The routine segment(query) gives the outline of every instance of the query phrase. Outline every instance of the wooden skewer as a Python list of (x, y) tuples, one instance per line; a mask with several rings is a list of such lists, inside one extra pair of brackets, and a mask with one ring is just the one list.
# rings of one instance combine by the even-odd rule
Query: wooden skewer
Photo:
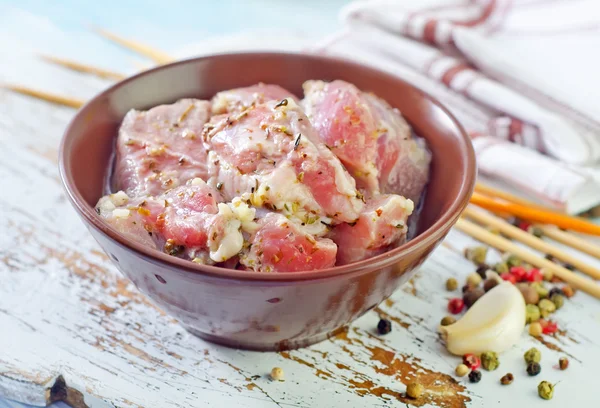
[(481, 224), (496, 228), (502, 233), (544, 253), (552, 255), (557, 258), (572, 265), (580, 271), (596, 279), (600, 279), (600, 270), (588, 265), (580, 260), (576, 257), (512, 225), (499, 218), (473, 208), (467, 207), (463, 214)]
[(591, 243), (575, 235), (565, 232), (555, 227), (542, 225), (535, 225), (542, 230), (545, 236), (554, 240), (570, 246), (578, 250), (594, 257), (600, 259), (600, 246)]
[(30, 96), (50, 102), (77, 109), (84, 105), (85, 101), (74, 98), (59, 95), (37, 90), (21, 86), (3, 84), (5, 85), (0, 85), (2, 87), (18, 93)]
[(51, 63), (65, 67), (78, 72), (86, 73), (91, 74), (107, 79), (120, 80), (125, 78), (126, 76), (122, 74), (112, 71), (88, 65), (73, 61), (46, 55), (40, 55), (41, 58)]
[(159, 64), (166, 64), (174, 61), (174, 58), (163, 52), (154, 48), (138, 42), (124, 38), (120, 36), (105, 30), (97, 28), (93, 30), (102, 36), (127, 49), (133, 51), (150, 59)]
[(576, 274), (546, 259), (540, 257), (528, 251), (506, 239), (496, 235), (477, 225), (465, 219), (459, 219), (455, 226), (460, 230), (465, 233), (486, 244), (503, 251), (509, 252), (519, 257), (525, 261), (539, 268), (546, 268), (552, 271), (559, 278), (579, 289), (597, 298), (600, 298), (600, 286), (593, 281)]
[(486, 185), (478, 182), (475, 186), (475, 191), (479, 193), (493, 197), (500, 198), (504, 200), (525, 206), (533, 208), (537, 208), (541, 210), (550, 211), (555, 211), (532, 201), (522, 198), (507, 192)]
[(470, 202), (493, 212), (499, 212), (508, 213), (529, 221), (555, 225), (559, 227), (576, 231), (588, 234), (600, 236), (600, 226), (582, 219), (550, 211), (533, 208), (514, 203), (498, 201), (476, 192), (472, 196)]

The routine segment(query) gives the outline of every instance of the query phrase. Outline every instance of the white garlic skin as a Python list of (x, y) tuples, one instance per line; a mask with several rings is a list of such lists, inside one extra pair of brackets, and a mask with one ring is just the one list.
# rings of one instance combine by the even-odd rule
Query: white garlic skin
[(440, 326), (439, 330), (446, 341), (446, 346), (449, 352), (455, 355), (463, 355), (469, 353), (479, 354), (488, 351), (503, 352), (518, 342), (525, 326), (526, 305), (521, 292), (511, 282), (502, 282), (484, 295), (470, 308), (462, 318), (452, 325)]

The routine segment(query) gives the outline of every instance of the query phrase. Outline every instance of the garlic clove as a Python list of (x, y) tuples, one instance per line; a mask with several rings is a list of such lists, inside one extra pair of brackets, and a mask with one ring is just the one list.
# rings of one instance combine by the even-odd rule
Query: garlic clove
[(503, 352), (518, 342), (525, 325), (526, 307), (523, 297), (518, 289), (512, 283), (503, 281), (480, 298), (467, 312), (462, 318), (452, 325), (439, 327), (439, 329), (446, 342), (446, 346), (449, 352), (456, 355), (463, 355), (469, 353), (479, 354), (486, 351)]

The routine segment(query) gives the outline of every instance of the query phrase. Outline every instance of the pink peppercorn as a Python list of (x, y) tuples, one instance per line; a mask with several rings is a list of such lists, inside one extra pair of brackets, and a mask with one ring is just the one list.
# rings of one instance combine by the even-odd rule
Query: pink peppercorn
[(481, 363), (481, 360), (474, 354), (468, 353), (470, 354), (465, 354), (463, 357), (463, 362), (466, 366), (472, 370), (476, 370), (480, 367)]
[(521, 266), (514, 266), (510, 268), (510, 274), (514, 275), (516, 279), (517, 282), (521, 282), (526, 279), (526, 278), (528, 274), (527, 270), (525, 268)]
[(448, 306), (448, 310), (453, 314), (458, 314), (462, 312), (464, 310), (465, 306), (463, 299), (459, 298), (454, 298), (449, 301)]
[(535, 268), (534, 268), (527, 272), (526, 279), (529, 282), (539, 282), (543, 281), (543, 274), (539, 269)]
[(532, 226), (531, 223), (525, 221), (521, 221), (518, 223), (518, 227), (523, 230), (526, 231)]
[(508, 281), (514, 284), (518, 281), (517, 280), (516, 276), (508, 272), (505, 272), (500, 275), (500, 276), (503, 280)]
[(552, 334), (558, 331), (558, 326), (556, 322), (543, 320), (544, 319), (540, 319), (540, 323), (542, 327), (542, 330), (543, 334)]

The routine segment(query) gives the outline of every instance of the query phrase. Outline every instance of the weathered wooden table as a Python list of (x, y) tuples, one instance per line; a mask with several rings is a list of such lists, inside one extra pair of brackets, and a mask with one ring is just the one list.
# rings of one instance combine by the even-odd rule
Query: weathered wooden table
[[(424, 405), (444, 407), (535, 406), (594, 406), (597, 367), (600, 358), (600, 302), (580, 292), (554, 316), (563, 330), (556, 336), (537, 341), (524, 333), (521, 343), (501, 356), (501, 368), (485, 375), (479, 384), (471, 384), (452, 375), (459, 360), (447, 353), (437, 333), (437, 324), (446, 313), (446, 303), (451, 294), (445, 291), (444, 281), (452, 275), (461, 280), (475, 268), (461, 256), (462, 248), (475, 242), (454, 230), (410, 283), (334, 338), (302, 350), (277, 353), (246, 352), (213, 345), (188, 334), (174, 319), (164, 314), (123, 278), (89, 235), (64, 196), (57, 169), (57, 147), (63, 130), (75, 111), (0, 90), (0, 227), (4, 231), (0, 238), (0, 396), (35, 405), (45, 405), (60, 399), (75, 407), (344, 407)], [(110, 83), (86, 76), (38, 66), (51, 74), (46, 82), (50, 90), (87, 98)], [(542, 373), (534, 378), (526, 376), (522, 353), (534, 345), (543, 352)], [(416, 401), (404, 397), (405, 384), (416, 378), (427, 387), (426, 397)], [(538, 399), (536, 386), (543, 379), (558, 383), (553, 401)], [(381, 314), (393, 320), (393, 333), (379, 337), (374, 329)], [(273, 366), (283, 367), (286, 381), (272, 382), (267, 375)], [(572, 364), (565, 373), (555, 367), (560, 356), (567, 356)], [(498, 379), (509, 371), (517, 378), (511, 386), (501, 386)]]

